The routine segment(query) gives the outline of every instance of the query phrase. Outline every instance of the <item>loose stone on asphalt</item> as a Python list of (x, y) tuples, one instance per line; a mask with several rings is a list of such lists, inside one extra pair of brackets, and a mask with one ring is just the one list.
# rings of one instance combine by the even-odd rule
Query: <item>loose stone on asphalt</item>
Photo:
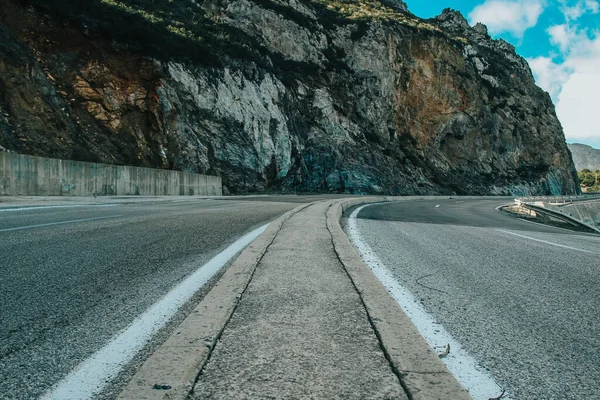
[(407, 399), (406, 395), (384, 356), (360, 298), (334, 252), (325, 219), (328, 202), (314, 204), (287, 220), (256, 269), (255, 274), (205, 368), (202, 372), (190, 397), (194, 399), (219, 398), (328, 398), (361, 399), (366, 398), (393, 399)]

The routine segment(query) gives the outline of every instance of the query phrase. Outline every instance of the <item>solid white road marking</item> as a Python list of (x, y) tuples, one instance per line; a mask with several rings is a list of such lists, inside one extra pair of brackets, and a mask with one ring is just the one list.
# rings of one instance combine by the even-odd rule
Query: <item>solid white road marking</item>
[(123, 215), (111, 215), (113, 216), (108, 216), (91, 218), (74, 220), (65, 221), (49, 223), (33, 225), (17, 227), (10, 228), (0, 229), (0, 232), (5, 232), (21, 230), (43, 227), (58, 225), (68, 224), (73, 223), (90, 221), (101, 220), (105, 219), (121, 217)]
[(84, 361), (65, 378), (43, 395), (42, 399), (53, 400), (79, 400), (90, 399), (101, 392), (104, 388), (152, 337), (158, 330), (162, 328), (179, 309), (211, 278), (234, 256), (266, 230), (267, 224), (243, 236), (204, 265), (200, 267), (192, 274), (169, 292), (165, 296), (132, 322), (126, 329), (117, 335), (101, 349)]
[(534, 241), (543, 243), (559, 247), (568, 249), (582, 252), (592, 254), (596, 254), (594, 252), (569, 246), (551, 242), (531, 237), (504, 230), (498, 229), (498, 231), (508, 234), (531, 240)]
[[(357, 208), (351, 215), (348, 222), (348, 231), (350, 239), (363, 260), (367, 264), (412, 321), (431, 347), (435, 349), (442, 349), (449, 343), (453, 351), (441, 360), (456, 378), (469, 392), (473, 399), (487, 399), (498, 395), (502, 389), (495, 381), (493, 377), (482, 368), (473, 357), (471, 357), (458, 341), (457, 341), (447, 332), (412, 294), (395, 279), (388, 269), (367, 243), (363, 241), (357, 225), (357, 216), (359, 212), (370, 204)], [(510, 400), (508, 396), (502, 399)]]
[(43, 206), (22, 207), (10, 208), (0, 208), (0, 212), (15, 212), (19, 211), (38, 210), (46, 209), (63, 208), (89, 207), (110, 207), (117, 206), (120, 204), (95, 204), (91, 205), (65, 205)]

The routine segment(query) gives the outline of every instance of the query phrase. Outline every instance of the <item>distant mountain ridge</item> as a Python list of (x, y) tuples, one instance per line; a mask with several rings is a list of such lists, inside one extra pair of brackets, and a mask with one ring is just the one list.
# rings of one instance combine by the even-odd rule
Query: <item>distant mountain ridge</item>
[(596, 149), (590, 146), (583, 144), (574, 143), (572, 144), (568, 144), (568, 147), (572, 154), (573, 161), (575, 165), (577, 170), (580, 171), (583, 169), (588, 169), (594, 171), (600, 169), (600, 149)]

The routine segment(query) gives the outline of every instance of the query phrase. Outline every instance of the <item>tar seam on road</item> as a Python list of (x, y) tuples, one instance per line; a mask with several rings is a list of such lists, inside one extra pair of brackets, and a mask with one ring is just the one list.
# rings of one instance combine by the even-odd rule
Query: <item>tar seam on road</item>
[(551, 242), (540, 239), (534, 238), (527, 236), (508, 231), (504, 230), (498, 229), (498, 231), (508, 234), (528, 239), (534, 241), (543, 243), (559, 247), (591, 254), (596, 254), (594, 252), (569, 246)]
[(413, 400), (413, 397), (403, 379), (403, 375), (394, 364), (390, 355), (383, 342), (381, 335), (374, 322), (363, 297), (347, 268), (340, 256), (334, 242), (333, 235), (327, 223), (327, 213), (329, 210), (335, 203), (331, 203), (325, 214), (326, 223), (326, 227), (329, 233), (332, 246), (337, 259), (353, 286), (359, 298), (367, 316), (368, 321), (377, 339), (380, 348), (391, 370), (398, 380), (409, 400)]
[(21, 230), (42, 227), (67, 224), (71, 223), (82, 222), (92, 221), (113, 218), (117, 218), (123, 215), (113, 215), (111, 216), (98, 217), (94, 218), (82, 219), (58, 222), (42, 224), (26, 226), (10, 228), (0, 229), (0, 232), (5, 232)]
[(288, 220), (296, 214), (315, 204), (314, 202), (313, 202), (291, 213), (281, 224), (277, 231), (254, 266), (249, 278), (240, 295), (236, 303), (224, 324), (212, 342), (215, 343), (208, 349), (208, 353), (203, 364), (200, 369), (191, 387), (191, 389), (186, 398), (188, 398), (194, 391), (194, 389), (202, 374), (209, 362), (216, 347), (226, 328), (239, 306), (255, 274), (257, 267), (268, 252), (271, 246), (277, 237), (283, 226)]
[(267, 228), (266, 224), (244, 235), (199, 268), (172, 289), (163, 297), (140, 315), (124, 330), (119, 333), (100, 349), (83, 361), (64, 378), (47, 391), (42, 398), (47, 400), (84, 399), (89, 399), (102, 391), (105, 386), (137, 353), (170, 319), (189, 299), (232, 258), (241, 250), (247, 246)]
[(422, 283), (419, 281), (421, 280), (432, 276), (436, 274), (434, 273), (430, 273), (417, 278), (415, 282), (419, 285), (425, 288), (436, 291), (446, 294), (448, 294), (446, 291), (429, 286)]

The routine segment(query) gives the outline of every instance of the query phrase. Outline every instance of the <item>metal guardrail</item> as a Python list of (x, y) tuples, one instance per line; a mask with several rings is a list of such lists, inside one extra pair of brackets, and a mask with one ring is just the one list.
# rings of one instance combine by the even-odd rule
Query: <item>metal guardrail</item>
[(533, 204), (523, 203), (525, 202), (521, 203), (520, 202), (520, 206), (534, 211), (540, 213), (557, 218), (569, 223), (577, 225), (582, 226), (596, 233), (600, 233), (600, 229), (576, 218), (575, 218), (568, 214), (555, 210), (539, 206)]
[(555, 196), (543, 196), (521, 197), (515, 199), (515, 201), (520, 201), (525, 203), (538, 202), (546, 202), (554, 204), (560, 203), (565, 204), (576, 202), (585, 201), (596, 200), (600, 200), (600, 193), (587, 193), (589, 194), (581, 195)]
[[(515, 198), (515, 203), (521, 207), (555, 217), (572, 223), (576, 223), (592, 230), (600, 234), (600, 229), (581, 220), (573, 217), (570, 212), (566, 212), (561, 209), (562, 206), (569, 205), (574, 203), (594, 201), (600, 201), (600, 193), (593, 193), (595, 194), (590, 194), (575, 196), (545, 196), (525, 197)], [(550, 206), (556, 206), (552, 208), (546, 207), (546, 204)]]

